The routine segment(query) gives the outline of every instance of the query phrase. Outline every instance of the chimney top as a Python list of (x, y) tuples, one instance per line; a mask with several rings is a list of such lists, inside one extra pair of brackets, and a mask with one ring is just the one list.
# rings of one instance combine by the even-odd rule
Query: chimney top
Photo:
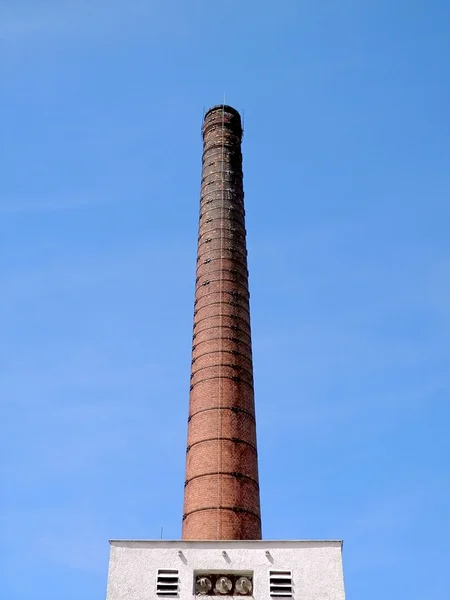
[(240, 115), (238, 111), (236, 109), (229, 105), (223, 104), (218, 104), (220, 105), (215, 105), (206, 111), (205, 115), (205, 119), (211, 112), (218, 111), (224, 112), (232, 114), (240, 119)]

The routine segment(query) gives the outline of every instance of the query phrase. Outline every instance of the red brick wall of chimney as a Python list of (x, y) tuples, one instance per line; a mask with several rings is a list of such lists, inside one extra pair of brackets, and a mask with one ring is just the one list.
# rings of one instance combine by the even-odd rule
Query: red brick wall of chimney
[(206, 112), (203, 128), (203, 158), (192, 357), (192, 362), (183, 526), (183, 540), (261, 539), (261, 527), (251, 341), (245, 220), (241, 148), (242, 128), (239, 113), (229, 106), (217, 106)]

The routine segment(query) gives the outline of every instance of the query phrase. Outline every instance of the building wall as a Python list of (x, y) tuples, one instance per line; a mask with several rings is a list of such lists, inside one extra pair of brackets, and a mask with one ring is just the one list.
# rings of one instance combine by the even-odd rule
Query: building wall
[(271, 600), (269, 590), (269, 574), (271, 570), (291, 570), (293, 576), (293, 600), (345, 600), (342, 561), (342, 543), (338, 541), (204, 541), (198, 542), (176, 541), (112, 541), (109, 568), (107, 600), (157, 600), (156, 585), (158, 569), (177, 569), (179, 578), (178, 600), (191, 600), (194, 595), (194, 571), (199, 570), (223, 573), (238, 571), (253, 571), (254, 598), (261, 600)]

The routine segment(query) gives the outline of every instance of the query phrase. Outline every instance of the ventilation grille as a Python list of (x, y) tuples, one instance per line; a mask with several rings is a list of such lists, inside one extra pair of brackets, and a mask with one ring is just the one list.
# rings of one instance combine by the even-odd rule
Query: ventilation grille
[(270, 597), (292, 597), (292, 571), (270, 571)]
[(178, 584), (179, 580), (178, 575), (178, 570), (174, 570), (168, 569), (164, 570), (160, 569), (157, 575), (157, 596), (176, 596), (178, 593)]

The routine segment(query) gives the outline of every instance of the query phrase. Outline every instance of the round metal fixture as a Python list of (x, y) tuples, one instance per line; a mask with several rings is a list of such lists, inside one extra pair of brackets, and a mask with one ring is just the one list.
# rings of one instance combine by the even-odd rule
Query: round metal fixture
[(223, 595), (227, 594), (231, 591), (232, 587), (232, 583), (230, 579), (228, 577), (222, 576), (216, 580), (215, 588), (216, 592), (217, 592)]
[(198, 577), (196, 581), (196, 590), (197, 594), (205, 595), (209, 593), (212, 587), (212, 585), (211, 580), (206, 577)]
[(243, 595), (247, 595), (251, 594), (252, 590), (252, 582), (246, 577), (240, 577), (236, 582), (235, 586), (235, 590), (240, 594)]

